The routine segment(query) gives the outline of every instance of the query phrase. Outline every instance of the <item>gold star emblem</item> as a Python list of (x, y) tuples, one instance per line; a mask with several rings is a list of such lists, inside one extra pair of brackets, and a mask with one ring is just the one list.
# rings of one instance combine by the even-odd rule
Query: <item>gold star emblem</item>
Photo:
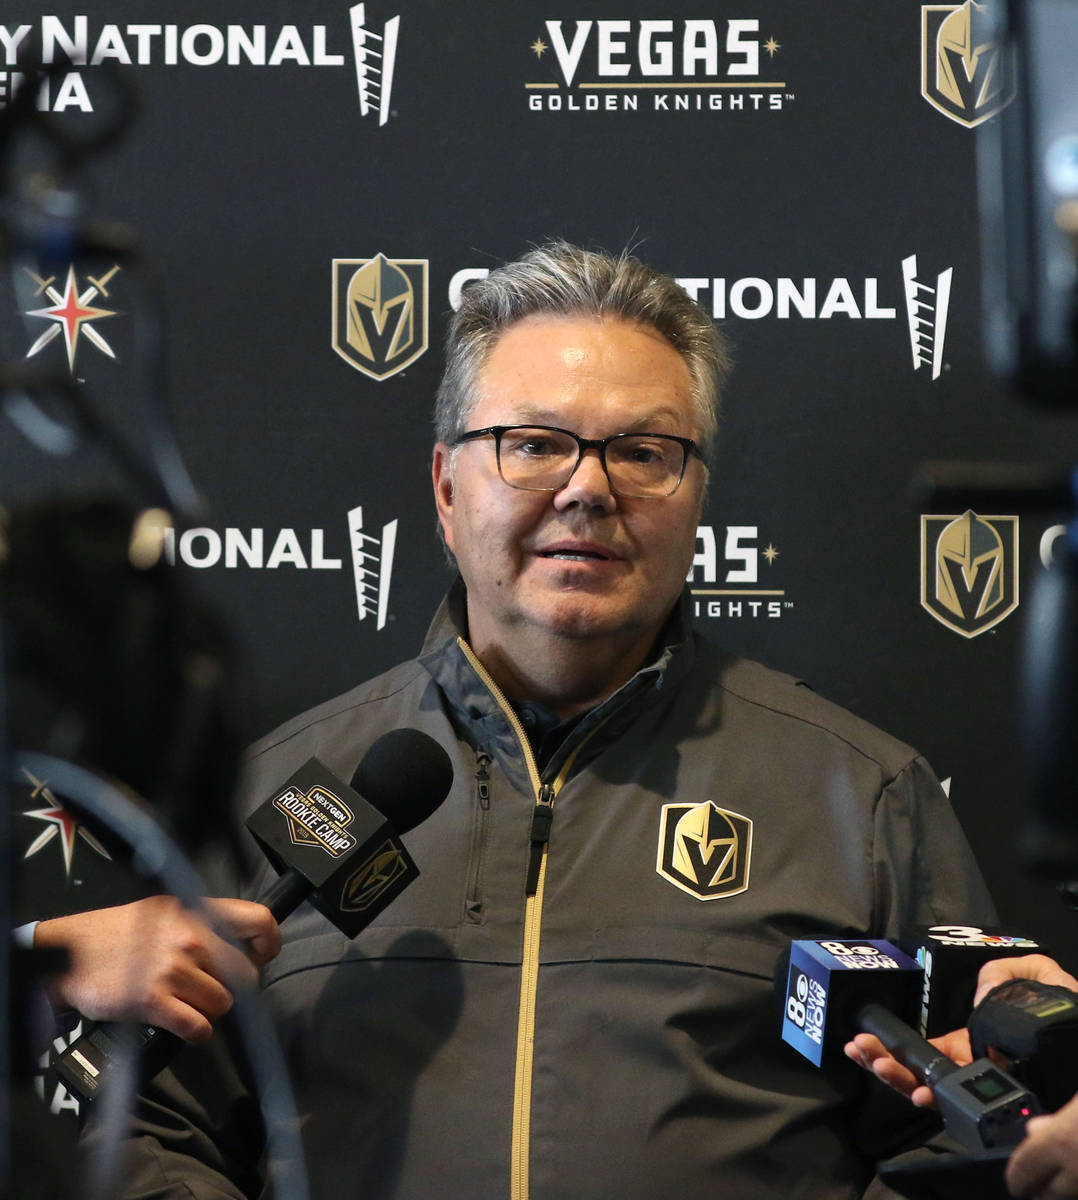
[(537, 58), (541, 59), (542, 55), (548, 48), (541, 38), (540, 36), (531, 46), (530, 48)]
[(771, 36), (765, 44), (763, 44), (763, 48), (767, 51), (770, 57), (773, 58), (775, 53), (780, 47), (780, 44)]
[(763, 551), (763, 555), (767, 560), (769, 564), (773, 564), (774, 560), (778, 557), (780, 552), (770, 543), (767, 548)]

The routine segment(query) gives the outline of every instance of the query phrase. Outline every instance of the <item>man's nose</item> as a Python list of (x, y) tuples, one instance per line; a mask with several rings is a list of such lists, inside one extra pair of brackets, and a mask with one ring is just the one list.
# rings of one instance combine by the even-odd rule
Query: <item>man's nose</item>
[(554, 505), (559, 510), (578, 504), (590, 508), (598, 508), (605, 512), (612, 512), (616, 506), (616, 501), (607, 475), (602, 463), (598, 450), (590, 449), (585, 452), (568, 482), (554, 494)]

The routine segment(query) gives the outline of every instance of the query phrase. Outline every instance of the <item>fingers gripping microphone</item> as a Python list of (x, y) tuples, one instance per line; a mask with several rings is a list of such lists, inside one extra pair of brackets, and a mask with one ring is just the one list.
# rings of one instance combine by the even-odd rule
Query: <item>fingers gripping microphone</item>
[[(307, 898), (347, 936), (354, 937), (420, 874), (398, 837), (426, 819), (447, 797), (454, 773), (446, 751), (428, 735), (413, 729), (397, 729), (382, 736), (370, 747), (347, 786), (313, 757), (248, 818), (247, 825), (280, 875), (261, 899), (279, 923)], [(131, 1047), (140, 1055), (140, 1078), (149, 1080), (187, 1044), (176, 1035), (147, 1023), (85, 1022), (83, 1034), (51, 1062), (69, 1091), (86, 1100), (95, 1100), (120, 1049)]]
[(1027, 1118), (1043, 1111), (1036, 1097), (986, 1058), (961, 1068), (918, 1034), (912, 1026), (919, 1012), (923, 976), (918, 964), (889, 942), (869, 940), (795, 941), (792, 945), (782, 1037), (817, 1066), (857, 1032), (871, 1033), (923, 1083), (931, 1087), (948, 1133), (973, 1150), (1016, 1145), (1023, 1137)]

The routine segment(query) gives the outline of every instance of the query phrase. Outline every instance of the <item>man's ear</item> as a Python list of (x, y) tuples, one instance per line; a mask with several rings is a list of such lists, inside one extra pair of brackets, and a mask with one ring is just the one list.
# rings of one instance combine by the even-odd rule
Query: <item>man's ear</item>
[(432, 462), (432, 479), (436, 508), (438, 517), (447, 546), (452, 550), (452, 511), (454, 500), (454, 493), (452, 473), (452, 450), (447, 444), (440, 442), (434, 446)]

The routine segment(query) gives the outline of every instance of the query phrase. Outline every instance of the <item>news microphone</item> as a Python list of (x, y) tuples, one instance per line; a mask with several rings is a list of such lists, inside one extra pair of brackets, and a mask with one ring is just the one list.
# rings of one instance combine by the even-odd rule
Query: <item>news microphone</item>
[[(398, 837), (426, 819), (445, 799), (452, 785), (453, 769), (445, 750), (427, 734), (407, 728), (390, 731), (375, 741), (354, 771), (350, 787), (334, 776), (317, 758), (311, 758), (249, 817), (246, 824), (280, 875), (261, 899), (279, 923), (307, 898), (348, 937), (354, 937), (420, 874)], [(140, 1080), (151, 1079), (187, 1045), (178, 1035), (146, 1023), (95, 1022), (87, 1024), (79, 1038), (60, 1054), (52, 1053), (52, 1065), (67, 1089), (84, 1100), (95, 1100), (120, 1049), (139, 1055)]]
[(435, 740), (414, 729), (397, 729), (377, 740), (355, 770), (350, 788), (313, 757), (247, 819), (246, 825), (280, 876), (261, 899), (279, 923), (307, 898), (348, 937), (354, 937), (420, 874), (398, 837), (429, 817), (447, 796), (454, 774), (447, 754)]
[(887, 941), (834, 939), (796, 942), (792, 944), (782, 1038), (817, 1066), (856, 1033), (871, 1033), (922, 1082), (931, 1087), (947, 1131), (965, 1146), (978, 1151), (1017, 1144), (1024, 1136), (1026, 1120), (1043, 1111), (1037, 1097), (985, 1057), (961, 1068), (922, 1037), (903, 1016), (916, 1018), (923, 975), (915, 961)]
[(987, 962), (997, 958), (1044, 951), (1035, 940), (997, 928), (985, 928), (966, 925), (916, 926), (899, 938), (898, 945), (922, 967), (924, 974), (919, 1018), (916, 1024), (923, 1038), (932, 1038), (965, 1026), (972, 1006), (980, 968)]
[(916, 1019), (921, 993), (923, 973), (915, 961), (885, 939), (837, 939), (793, 940), (790, 955), (781, 1038), (818, 1067), (827, 1059), (839, 1060), (843, 1045), (859, 1030), (856, 1026), (856, 1011), (873, 1000), (911, 1021)]

